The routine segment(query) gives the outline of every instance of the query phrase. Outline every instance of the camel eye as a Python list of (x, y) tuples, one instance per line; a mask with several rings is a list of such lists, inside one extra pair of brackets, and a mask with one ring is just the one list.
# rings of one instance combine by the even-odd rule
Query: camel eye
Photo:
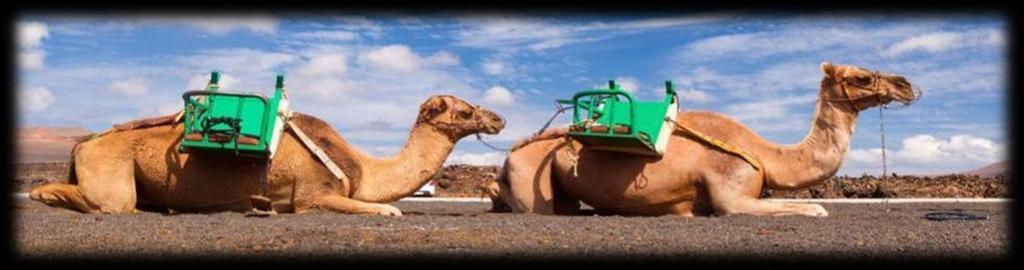
[(871, 78), (869, 77), (857, 77), (855, 80), (858, 85), (867, 85), (871, 83)]
[(473, 112), (471, 111), (461, 111), (458, 113), (461, 118), (465, 119), (469, 119), (473, 114)]

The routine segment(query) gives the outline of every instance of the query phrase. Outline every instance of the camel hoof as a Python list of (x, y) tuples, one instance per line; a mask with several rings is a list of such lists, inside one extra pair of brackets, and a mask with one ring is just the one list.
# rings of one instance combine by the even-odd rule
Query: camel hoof
[(379, 215), (388, 216), (402, 216), (402, 212), (397, 208), (393, 206), (389, 205), (382, 205), (381, 209), (377, 211), (378, 216)]
[(263, 210), (254, 208), (245, 214), (245, 217), (267, 217), (272, 216), (277, 214), (277, 212), (272, 210), (266, 211), (268, 210)]
[(808, 213), (809, 216), (822, 217), (826, 217), (828, 216), (828, 212), (823, 206), (816, 204), (811, 204)]

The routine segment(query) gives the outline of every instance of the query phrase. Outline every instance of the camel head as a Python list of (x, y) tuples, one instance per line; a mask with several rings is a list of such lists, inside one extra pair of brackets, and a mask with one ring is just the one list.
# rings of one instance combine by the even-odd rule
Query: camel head
[(447, 135), (454, 141), (468, 135), (477, 133), (496, 134), (500, 132), (505, 126), (505, 122), (500, 116), (493, 112), (450, 95), (437, 95), (431, 97), (421, 105), (418, 118), (416, 124), (428, 124), (433, 126), (439, 131)]
[(825, 62), (820, 65), (825, 76), (824, 80), (835, 83), (838, 87), (832, 87), (828, 93), (823, 93), (824, 97), (834, 101), (848, 101), (857, 112), (873, 107), (896, 101), (908, 106), (920, 98), (921, 92), (914, 87), (902, 76), (867, 70), (862, 68), (848, 65), (835, 65)]

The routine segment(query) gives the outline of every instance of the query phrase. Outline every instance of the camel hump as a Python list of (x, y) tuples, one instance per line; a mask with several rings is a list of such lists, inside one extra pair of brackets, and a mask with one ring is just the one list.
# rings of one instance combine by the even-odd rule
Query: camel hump
[(550, 128), (545, 130), (539, 134), (532, 135), (513, 144), (509, 151), (514, 151), (527, 145), (533, 142), (550, 139), (559, 138), (566, 136), (568, 132), (568, 127), (557, 127), (555, 128)]
[(352, 145), (347, 142), (330, 124), (319, 118), (311, 115), (293, 111), (288, 121), (292, 122), (322, 150), (323, 150), (330, 159), (339, 166), (348, 177), (354, 179), (361, 177), (361, 173), (355, 160), (355, 156), (359, 155)]
[(115, 124), (113, 127), (115, 131), (131, 130), (145, 128), (155, 126), (170, 124), (174, 124), (180, 120), (179, 116), (182, 112), (177, 112), (172, 114), (156, 117), (140, 119), (134, 120), (119, 124)]

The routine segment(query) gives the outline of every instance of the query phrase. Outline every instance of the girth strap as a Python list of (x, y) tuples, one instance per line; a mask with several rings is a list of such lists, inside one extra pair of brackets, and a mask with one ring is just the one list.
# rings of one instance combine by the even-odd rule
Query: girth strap
[(336, 179), (340, 179), (345, 183), (350, 183), (349, 178), (345, 174), (327, 155), (324, 151), (320, 148), (303, 132), (290, 120), (287, 122), (292, 131), (294, 131), (302, 143), (325, 165), (334, 176)]
[(753, 166), (757, 170), (761, 170), (762, 167), (760, 162), (750, 154), (727, 142), (713, 138), (683, 125), (676, 121), (672, 121), (666, 117), (665, 121), (669, 121), (673, 123), (677, 129), (688, 133), (701, 140), (726, 152), (739, 156)]

